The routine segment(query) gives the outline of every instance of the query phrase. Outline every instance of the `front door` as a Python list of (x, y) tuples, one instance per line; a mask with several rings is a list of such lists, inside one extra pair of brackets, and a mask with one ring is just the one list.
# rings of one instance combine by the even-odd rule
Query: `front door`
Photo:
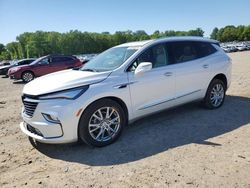
[[(175, 96), (175, 71), (170, 64), (170, 60), (167, 49), (165, 43), (159, 44), (145, 50), (130, 66), (128, 70), (128, 75), (129, 85), (134, 116), (136, 117), (157, 111), (171, 106)], [(151, 62), (153, 66), (152, 70), (146, 72), (141, 75), (135, 75), (134, 71), (141, 62)]]

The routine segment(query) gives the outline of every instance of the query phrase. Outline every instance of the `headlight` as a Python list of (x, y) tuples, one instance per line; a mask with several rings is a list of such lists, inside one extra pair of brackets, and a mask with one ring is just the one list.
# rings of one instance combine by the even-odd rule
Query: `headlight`
[(57, 99), (66, 99), (73, 100), (81, 96), (89, 87), (90, 86), (85, 86), (81, 87), (70, 89), (65, 90), (57, 92), (55, 92), (47, 94), (41, 95), (38, 97), (40, 100)]
[(22, 68), (18, 67), (13, 67), (15, 68), (11, 68), (10, 71), (11, 72), (16, 72)]

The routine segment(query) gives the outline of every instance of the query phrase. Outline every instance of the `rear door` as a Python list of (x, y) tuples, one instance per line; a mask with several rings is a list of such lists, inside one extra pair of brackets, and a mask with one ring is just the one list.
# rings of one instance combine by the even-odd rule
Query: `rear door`
[(172, 54), (175, 63), (174, 67), (176, 68), (176, 99), (182, 102), (187, 102), (195, 99), (204, 97), (204, 93), (208, 84), (211, 79), (211, 72), (210, 59), (209, 55), (213, 53), (213, 49), (208, 49), (210, 44), (206, 43), (193, 41), (185, 41), (179, 42), (172, 42), (168, 43), (169, 48)]
[(66, 69), (70, 69), (76, 67), (77, 66), (77, 62), (75, 58), (70, 56), (66, 56), (68, 57), (64, 57), (64, 61), (65, 63)]
[(56, 56), (52, 58), (52, 60), (50, 64), (51, 68), (53, 71), (53, 72), (67, 69), (74, 68), (74, 62), (72, 58), (67, 56)]

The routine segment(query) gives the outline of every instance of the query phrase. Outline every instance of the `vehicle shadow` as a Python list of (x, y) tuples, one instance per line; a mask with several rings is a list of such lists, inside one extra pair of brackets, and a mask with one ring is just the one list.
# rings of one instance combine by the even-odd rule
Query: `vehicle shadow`
[(18, 80), (20, 81), (13, 81), (13, 84), (25, 84), (25, 82)]
[(49, 145), (31, 141), (32, 144), (42, 153), (52, 158), (94, 166), (113, 165), (131, 162), (139, 160), (168, 150), (168, 149), (193, 143), (202, 144), (206, 145), (208, 147), (224, 147), (219, 143), (215, 143), (207, 141), (208, 139), (227, 133), (247, 124), (250, 122), (250, 98), (234, 96), (227, 96), (224, 105), (220, 108), (216, 110), (209, 110), (201, 108), (200, 109), (196, 103), (189, 104), (165, 111), (159, 113), (137, 121), (125, 128), (123, 134), (119, 140), (113, 144), (102, 148), (93, 148), (83, 144), (65, 145)]

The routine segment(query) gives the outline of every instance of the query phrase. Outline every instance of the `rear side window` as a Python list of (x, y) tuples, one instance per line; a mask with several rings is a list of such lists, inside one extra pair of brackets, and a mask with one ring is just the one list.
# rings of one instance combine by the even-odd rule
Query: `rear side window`
[(216, 52), (216, 50), (210, 43), (204, 42), (194, 42), (195, 45), (198, 53), (199, 58), (205, 57), (212, 54)]
[(199, 58), (205, 57), (212, 54), (216, 52), (216, 50), (210, 43), (206, 42), (187, 41), (182, 41), (178, 42), (174, 42), (168, 43), (168, 47), (171, 54), (173, 58), (175, 63), (181, 63), (183, 62), (195, 60)]
[(183, 41), (179, 42), (174, 42), (168, 43), (168, 47), (170, 52), (171, 53), (175, 63), (180, 63), (197, 59), (199, 56), (197, 50), (192, 42), (186, 41), (182, 42)]
[(73, 58), (69, 57), (63, 57), (57, 56), (59, 57), (53, 57), (52, 60), (53, 63), (60, 63), (69, 61), (73, 61)]
[(73, 61), (73, 58), (71, 57), (61, 57), (62, 61)]

